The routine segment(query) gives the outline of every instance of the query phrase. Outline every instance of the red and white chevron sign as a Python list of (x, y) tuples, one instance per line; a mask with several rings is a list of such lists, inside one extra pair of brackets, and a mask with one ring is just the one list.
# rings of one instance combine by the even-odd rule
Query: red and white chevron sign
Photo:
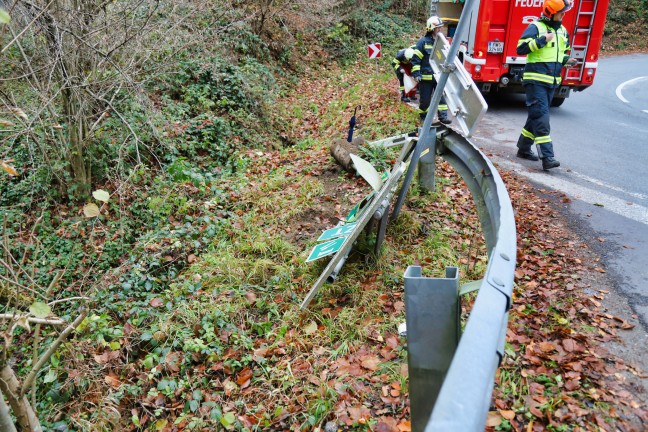
[(370, 59), (378, 58), (381, 57), (381, 43), (373, 43), (369, 45), (368, 46), (368, 55)]

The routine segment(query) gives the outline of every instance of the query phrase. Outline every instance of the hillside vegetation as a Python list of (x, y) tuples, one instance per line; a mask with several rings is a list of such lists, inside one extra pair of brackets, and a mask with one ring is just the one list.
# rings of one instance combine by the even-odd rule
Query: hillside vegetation
[(648, 51), (648, 2), (645, 0), (611, 0), (610, 3), (602, 47), (603, 52), (609, 54), (617, 52), (644, 52)]
[[(336, 429), (404, 431), (409, 429), (405, 341), (395, 331), (404, 318), (402, 275), (409, 264), (424, 265), (428, 274), (440, 276), (447, 265), (459, 266), (462, 280), (481, 279), (487, 258), (471, 197), (458, 176), (442, 164), (436, 194), (421, 194), (414, 186), (402, 216), (390, 227), (380, 260), (373, 253), (374, 236), (364, 236), (336, 283), (325, 288), (305, 315), (296, 309), (323, 266), (303, 262), (321, 230), (334, 226), (371, 189), (361, 180), (342, 172), (326, 153), (331, 139), (345, 136), (350, 115), (359, 105), (357, 134), (373, 140), (416, 128), (416, 115), (398, 100), (388, 57), (375, 64), (365, 59), (367, 42), (382, 41), (385, 56), (412, 42), (425, 19), (428, 1), (254, 0), (102, 2), (61, 0), (2, 2), (0, 85), (0, 206), (1, 216), (0, 293), (1, 305), (0, 388), (23, 429), (36, 418), (47, 431), (301, 430)], [(589, 344), (613, 338), (616, 330), (630, 325), (587, 309), (573, 291), (583, 288), (577, 273), (562, 269), (589, 269), (563, 250), (576, 244), (563, 233), (544, 229), (539, 221), (522, 242), (518, 294), (528, 306), (512, 312), (510, 341), (493, 408), (497, 430), (533, 430), (533, 425), (563, 430), (561, 423), (577, 425), (572, 430), (589, 430), (593, 426), (636, 424), (643, 408), (614, 377), (633, 370), (619, 362), (609, 369), (599, 348), (590, 356)], [(612, 9), (609, 28), (646, 29), (645, 1)], [(363, 149), (363, 156), (380, 168), (389, 168), (394, 153)], [(549, 346), (537, 342), (549, 340), (571, 366), (568, 388)], [(610, 30), (605, 49), (642, 49), (646, 46), (616, 41), (617, 30)], [(513, 176), (505, 176), (513, 197), (530, 194)], [(554, 217), (547, 205), (538, 199), (533, 217)], [(549, 256), (531, 246), (548, 243)], [(542, 386), (544, 400), (529, 402)], [(0, 404), (0, 430), (8, 417)], [(617, 407), (613, 400), (621, 394), (628, 403)], [(541, 286), (539, 297), (525, 294)]]

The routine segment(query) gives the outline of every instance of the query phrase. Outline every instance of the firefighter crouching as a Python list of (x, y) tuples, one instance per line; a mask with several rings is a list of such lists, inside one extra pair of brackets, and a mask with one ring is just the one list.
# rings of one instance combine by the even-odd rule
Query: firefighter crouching
[(399, 50), (396, 55), (392, 62), (393, 67), (400, 84), (401, 101), (405, 102), (409, 102), (411, 101), (405, 91), (404, 79), (404, 75), (411, 72), (412, 65), (411, 64), (411, 60), (414, 54), (413, 46), (409, 48)]
[(533, 144), (537, 145), (539, 155), (542, 160), (543, 169), (546, 170), (560, 166), (560, 162), (554, 158), (553, 144), (550, 135), (550, 123), (549, 108), (555, 89), (561, 85), (561, 70), (564, 65), (571, 66), (575, 64), (577, 60), (569, 58), (567, 52), (570, 48), (569, 36), (562, 22), (564, 15), (572, 6), (570, 0), (544, 0), (540, 19), (530, 24), (521, 36), (516, 50), (518, 55), (527, 55), (526, 64), (523, 75), (523, 83), (526, 94), (526, 105), (528, 112), (528, 117), (518, 140), (518, 157), (534, 161), (539, 160), (531, 149)]
[[(429, 58), (432, 51), (436, 35), (440, 31), (443, 26), (442, 20), (437, 16), (432, 16), (427, 20), (426, 27), (426, 33), (416, 44), (414, 50), (414, 55), (411, 60), (412, 66), (412, 74), (419, 83), (419, 92), (420, 96), (419, 109), (420, 120), (424, 120), (428, 112), (429, 107), (436, 84)], [(450, 124), (451, 120), (448, 117), (448, 106), (442, 96), (438, 108), (438, 120), (444, 124)]]

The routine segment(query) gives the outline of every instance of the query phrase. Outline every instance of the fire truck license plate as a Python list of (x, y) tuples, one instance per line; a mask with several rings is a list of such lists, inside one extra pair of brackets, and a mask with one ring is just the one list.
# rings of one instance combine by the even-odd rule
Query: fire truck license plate
[(493, 42), (489, 41), (488, 44), (488, 52), (491, 53), (503, 53), (504, 43), (505, 42)]

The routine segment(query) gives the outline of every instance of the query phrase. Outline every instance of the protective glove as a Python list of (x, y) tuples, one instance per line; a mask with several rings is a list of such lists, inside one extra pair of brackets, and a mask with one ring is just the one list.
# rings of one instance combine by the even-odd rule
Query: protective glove
[(569, 58), (567, 62), (566, 61), (566, 66), (571, 67), (576, 66), (578, 62), (577, 59), (573, 58)]
[(417, 75), (415, 76), (414, 77), (415, 81), (418, 83), (420, 83), (421, 79), (422, 81), (422, 77), (421, 75)]
[(405, 72), (406, 71), (402, 68), (400, 68), (399, 71), (400, 73), (404, 74)]

